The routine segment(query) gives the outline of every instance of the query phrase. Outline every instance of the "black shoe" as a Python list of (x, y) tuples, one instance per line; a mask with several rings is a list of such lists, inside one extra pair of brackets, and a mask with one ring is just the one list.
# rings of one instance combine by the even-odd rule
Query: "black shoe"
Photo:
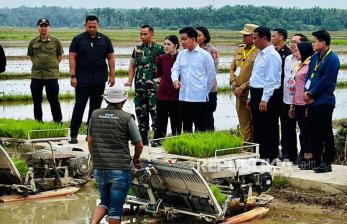
[(151, 143), (151, 147), (156, 147), (161, 146), (161, 143), (158, 139), (157, 141), (152, 141)]
[(332, 169), (331, 164), (330, 164), (326, 162), (322, 162), (319, 166), (313, 169), (315, 173), (321, 173), (332, 172)]
[(70, 138), (72, 139), (68, 142), (71, 144), (77, 144), (78, 142), (77, 138)]

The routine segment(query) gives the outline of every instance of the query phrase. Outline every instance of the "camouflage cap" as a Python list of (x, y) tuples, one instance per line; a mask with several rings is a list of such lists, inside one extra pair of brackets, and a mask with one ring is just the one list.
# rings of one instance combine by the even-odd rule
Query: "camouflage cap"
[(257, 27), (259, 27), (258, 25), (252, 24), (245, 24), (243, 30), (239, 31), (241, 34), (248, 35), (252, 34)]

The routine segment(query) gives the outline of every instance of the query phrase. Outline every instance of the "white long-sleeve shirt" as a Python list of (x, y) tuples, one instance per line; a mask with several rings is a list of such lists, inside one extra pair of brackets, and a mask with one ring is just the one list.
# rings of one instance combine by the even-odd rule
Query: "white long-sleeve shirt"
[(281, 78), (282, 66), (281, 68), (282, 63), (281, 58), (279, 54), (272, 45), (271, 45), (261, 50), (260, 50), (254, 64), (250, 81), (250, 86), (254, 88), (263, 88), (262, 101), (268, 102), (270, 98), (273, 94), (274, 90), (280, 88), (281, 84)]
[(216, 72), (214, 62), (210, 53), (201, 48), (197, 45), (191, 52), (187, 49), (180, 51), (174, 64), (171, 70), (171, 77), (173, 82), (179, 80), (181, 85), (179, 93), (179, 100), (189, 102), (208, 102), (208, 95), (212, 88), (216, 78)]

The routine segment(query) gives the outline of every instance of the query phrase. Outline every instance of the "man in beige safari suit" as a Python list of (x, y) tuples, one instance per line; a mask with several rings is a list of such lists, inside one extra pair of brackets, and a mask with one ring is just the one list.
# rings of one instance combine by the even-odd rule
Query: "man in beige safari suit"
[(235, 52), (235, 53), (230, 69), (230, 84), (232, 88), (233, 92), (236, 97), (236, 108), (240, 125), (240, 130), (243, 137), (246, 142), (252, 142), (253, 139), (252, 134), (252, 122), (250, 110), (247, 107), (247, 100), (249, 89), (249, 80), (251, 75), (254, 62), (258, 53), (258, 50), (255, 46), (253, 40), (253, 31), (259, 26), (252, 24), (245, 24), (244, 29), (239, 32), (243, 35), (243, 44), (239, 45)]

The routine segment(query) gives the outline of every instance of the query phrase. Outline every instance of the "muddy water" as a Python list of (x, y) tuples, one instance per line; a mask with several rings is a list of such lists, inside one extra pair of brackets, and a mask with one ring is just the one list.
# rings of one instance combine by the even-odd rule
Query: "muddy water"
[[(39, 201), (24, 202), (20, 202), (5, 204), (0, 204), (0, 223), (7, 224), (43, 224), (47, 223), (54, 224), (89, 224), (94, 210), (96, 206), (99, 196), (97, 190), (90, 184), (74, 195), (62, 198)], [(270, 211), (266, 216), (259, 220), (251, 222), (257, 224), (294, 224), (298, 223), (303, 224), (321, 224), (346, 223), (347, 219), (346, 215), (339, 215), (332, 213), (326, 209), (322, 209), (314, 206), (300, 205), (293, 205), (289, 206), (286, 203), (275, 200), (270, 206)], [(150, 220), (150, 215), (133, 215), (123, 217), (122, 223), (126, 224), (131, 223), (135, 224), (145, 223), (146, 220)], [(185, 220), (166, 222), (161, 223), (202, 223), (196, 220), (191, 219)], [(106, 223), (104, 220), (102, 224)]]

